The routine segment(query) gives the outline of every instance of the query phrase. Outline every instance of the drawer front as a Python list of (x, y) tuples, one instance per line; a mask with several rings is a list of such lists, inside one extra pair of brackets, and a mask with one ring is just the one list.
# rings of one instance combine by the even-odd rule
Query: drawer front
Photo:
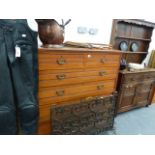
[(115, 66), (115, 67), (120, 65), (120, 60), (119, 62), (120, 58), (120, 55), (116, 55), (112, 54), (114, 55), (108, 54), (93, 54), (89, 53), (91, 54), (86, 54), (85, 57), (85, 63), (86, 67), (96, 67), (111, 66)]
[(85, 83), (90, 82), (101, 81), (105, 80), (116, 79), (117, 77), (117, 71), (115, 70), (91, 70), (93, 71), (76, 72), (60, 72), (52, 74), (40, 74), (39, 79), (40, 81), (39, 86), (40, 88), (56, 86), (66, 85), (69, 84), (69, 85), (74, 84)]
[(57, 54), (48, 52), (50, 53), (40, 53), (39, 56), (39, 71), (53, 69), (51, 70), (60, 69), (72, 69), (87, 68), (91, 68), (111, 66), (119, 67), (120, 63), (120, 55), (115, 54), (99, 53), (85, 53), (67, 54), (61, 53)]
[(137, 74), (124, 75), (123, 82), (123, 83), (134, 82), (150, 81), (154, 81), (155, 79), (155, 75), (152, 73), (148, 73), (150, 72), (144, 74), (140, 73), (142, 74), (137, 73)]
[(87, 83), (80, 85), (74, 85), (63, 87), (53, 87), (40, 90), (39, 94), (40, 104), (40, 105), (49, 104), (53, 104), (53, 103), (65, 101), (70, 100), (77, 99), (90, 96), (104, 95), (104, 94), (106, 95), (111, 93), (114, 92), (115, 88), (115, 84), (114, 80), (110, 81), (104, 82), (99, 82)]
[(39, 55), (39, 70), (46, 70), (53, 69), (51, 70), (60, 69), (70, 69), (83, 68), (84, 66), (84, 61), (82, 53), (81, 55), (75, 54), (67, 54), (59, 53), (61, 54), (46, 53), (42, 53), (40, 54)]

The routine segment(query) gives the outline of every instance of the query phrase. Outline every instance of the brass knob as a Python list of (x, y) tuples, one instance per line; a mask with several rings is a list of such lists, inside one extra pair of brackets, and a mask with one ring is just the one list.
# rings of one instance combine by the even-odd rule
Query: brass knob
[(107, 58), (101, 58), (100, 62), (104, 64), (107, 60), (105, 59)]
[(65, 92), (64, 90), (58, 90), (60, 91), (56, 91), (56, 94), (59, 96), (64, 96)]
[(104, 85), (98, 85), (97, 88), (99, 90), (103, 89), (104, 87)]
[(62, 57), (60, 57), (57, 61), (57, 62), (59, 65), (63, 65), (66, 64), (66, 60)]
[(65, 74), (59, 74), (61, 75), (56, 75), (57, 79), (62, 80), (63, 80), (67, 77), (66, 76)]
[(107, 72), (105, 71), (100, 71), (99, 74), (101, 76), (103, 76), (107, 74)]

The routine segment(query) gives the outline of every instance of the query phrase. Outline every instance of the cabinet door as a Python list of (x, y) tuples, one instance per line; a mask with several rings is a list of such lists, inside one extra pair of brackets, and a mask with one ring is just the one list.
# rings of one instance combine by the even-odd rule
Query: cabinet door
[(118, 102), (118, 111), (121, 112), (129, 110), (132, 106), (134, 94), (135, 94), (136, 86), (135, 84), (122, 84), (119, 95)]
[(145, 82), (137, 84), (135, 93), (133, 101), (133, 105), (136, 106), (144, 106), (149, 104), (149, 98), (150, 94), (152, 91), (151, 92), (152, 86), (152, 82)]

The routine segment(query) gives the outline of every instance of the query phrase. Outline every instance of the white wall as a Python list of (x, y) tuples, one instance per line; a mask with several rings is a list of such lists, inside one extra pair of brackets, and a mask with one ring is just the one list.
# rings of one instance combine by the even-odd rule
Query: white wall
[[(111, 32), (112, 23), (112, 19), (101, 20), (89, 19), (84, 19), (80, 18), (82, 19), (72, 19), (72, 20), (70, 24), (66, 26), (65, 33), (65, 41), (72, 41), (87, 42), (98, 43), (102, 43), (109, 44)], [(81, 27), (86, 27), (89, 32), (89, 29), (94, 28), (92, 29), (97, 29), (97, 34), (95, 35), (90, 35), (88, 32), (84, 34), (81, 34), (77, 32), (77, 28), (80, 26)]]

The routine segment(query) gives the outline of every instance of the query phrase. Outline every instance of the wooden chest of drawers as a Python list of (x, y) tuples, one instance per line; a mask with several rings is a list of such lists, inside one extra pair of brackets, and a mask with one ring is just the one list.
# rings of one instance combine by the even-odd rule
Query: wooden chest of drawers
[(54, 48), (50, 49), (40, 48), (39, 51), (39, 99), (40, 113), (39, 130), (39, 134), (51, 134), (51, 119), (50, 114), (51, 116), (50, 110), (52, 105), (60, 105), (72, 101), (76, 101), (85, 99), (91, 97), (109, 95), (116, 90), (116, 86), (118, 73), (119, 70), (121, 53), (116, 50), (94, 50), (78, 48)]
[(124, 112), (135, 108), (143, 106), (147, 106), (150, 104), (151, 104), (153, 96), (155, 83), (155, 69), (146, 69), (148, 70), (140, 71), (136, 71), (132, 72), (126, 71), (121, 71), (120, 74), (120, 85), (118, 85), (118, 93), (119, 91), (118, 99), (117, 110), (118, 108), (118, 113), (120, 112)]

